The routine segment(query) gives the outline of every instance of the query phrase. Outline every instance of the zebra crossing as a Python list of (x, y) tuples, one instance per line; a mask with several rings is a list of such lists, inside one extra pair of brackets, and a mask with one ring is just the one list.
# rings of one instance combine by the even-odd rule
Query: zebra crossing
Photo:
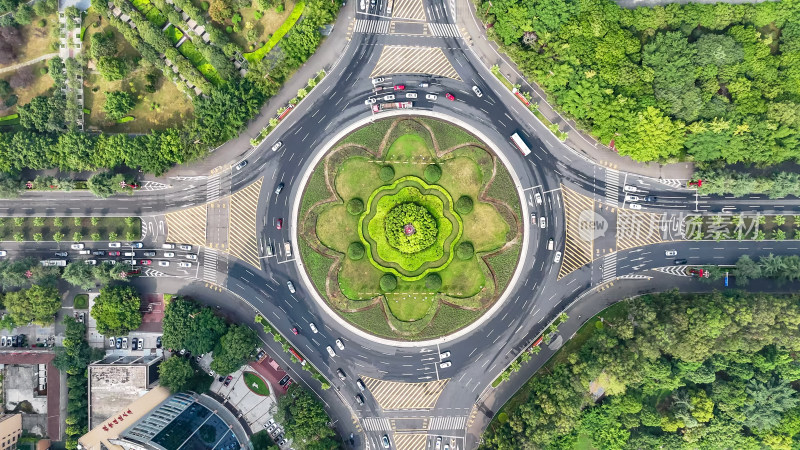
[(363, 419), (364, 429), (368, 431), (387, 431), (391, 430), (390, 422), (388, 418), (382, 417), (374, 418), (376, 417), (368, 417)]
[(466, 416), (447, 416), (441, 417), (432, 417), (429, 423), (428, 430), (461, 430), (465, 428), (466, 422)]
[(619, 172), (611, 169), (606, 169), (605, 180), (606, 185), (605, 194), (607, 204), (611, 206), (618, 207), (619, 179)]
[(216, 250), (209, 248), (204, 248), (203, 265), (203, 273), (202, 277), (203, 281), (214, 284), (217, 284), (216, 280), (217, 266), (217, 260), (218, 254)]
[(356, 33), (379, 34), (388, 34), (389, 32), (390, 22), (386, 20), (356, 20), (354, 31)]
[(216, 173), (208, 178), (207, 187), (207, 202), (211, 202), (217, 200), (220, 196), (220, 188), (221, 182), (220, 177), (220, 173)]
[(603, 283), (611, 280), (615, 278), (617, 273), (616, 269), (617, 265), (617, 252), (607, 254), (603, 257), (602, 274), (603, 274), (602, 281)]
[(688, 273), (684, 266), (668, 266), (664, 267), (658, 267), (651, 269), (653, 270), (672, 275), (682, 277), (691, 277), (692, 275)]
[(428, 28), (430, 32), (433, 36), (457, 37), (461, 37), (458, 27), (454, 24), (428, 23)]

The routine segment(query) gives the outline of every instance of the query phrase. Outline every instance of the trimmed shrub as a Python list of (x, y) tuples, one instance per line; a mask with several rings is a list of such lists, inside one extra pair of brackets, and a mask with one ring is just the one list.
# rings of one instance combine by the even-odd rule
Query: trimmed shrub
[[(385, 217), (385, 233), (389, 245), (403, 253), (408, 254), (416, 253), (429, 247), (436, 241), (438, 230), (437, 223), (433, 216), (425, 207), (412, 203), (403, 203), (391, 209)], [(410, 234), (405, 234), (408, 227)]]
[(352, 242), (348, 247), (347, 254), (350, 259), (355, 261), (359, 260), (363, 258), (365, 253), (365, 249), (363, 243), (359, 242)]
[(455, 209), (458, 213), (463, 215), (472, 212), (474, 206), (472, 198), (468, 196), (464, 195), (457, 200), (455, 204)]
[(390, 181), (394, 178), (395, 172), (392, 166), (388, 165), (381, 167), (379, 174), (380, 179), (385, 182), (389, 182)]
[(441, 276), (437, 273), (429, 273), (425, 278), (425, 283), (426, 289), (434, 292), (438, 292), (442, 285), (442, 281)]
[(349, 214), (356, 216), (360, 214), (364, 211), (364, 204), (362, 200), (358, 198), (353, 198), (348, 202), (347, 206), (347, 210)]
[(456, 257), (462, 260), (467, 260), (471, 259), (474, 255), (474, 248), (471, 242), (461, 242), (456, 248)]
[(442, 175), (442, 171), (439, 165), (435, 164), (431, 164), (426, 167), (424, 171), (424, 178), (430, 183), (434, 183), (438, 181)]
[(386, 292), (392, 292), (397, 286), (397, 279), (393, 274), (387, 273), (382, 276), (380, 280), (380, 287), (381, 291)]

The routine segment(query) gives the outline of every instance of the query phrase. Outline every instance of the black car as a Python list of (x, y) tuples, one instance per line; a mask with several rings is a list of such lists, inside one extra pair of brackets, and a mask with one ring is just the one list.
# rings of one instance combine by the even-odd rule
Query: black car
[(97, 256), (105, 256), (106, 252), (102, 250), (96, 250), (92, 252), (92, 255)]
[(685, 259), (675, 259), (674, 262), (675, 265), (683, 265), (687, 264), (687, 260)]
[(162, 346), (162, 340), (161, 336), (158, 336), (156, 340), (156, 348), (161, 348)]
[(116, 340), (116, 349), (121, 349), (122, 347), (122, 338), (120, 337), (119, 336)]
[(357, 394), (355, 397), (356, 401), (359, 405), (363, 405), (364, 404), (364, 400), (361, 394)]
[(337, 369), (337, 374), (340, 379), (340, 380), (344, 381), (346, 380), (346, 376), (342, 369)]
[(16, 335), (12, 336), (12, 346), (14, 347), (18, 347), (19, 345), (18, 337), (19, 336)]
[(286, 384), (289, 381), (290, 377), (291, 376), (287, 375), (280, 380), (279, 385), (282, 386)]
[(60, 252), (55, 252), (55, 256), (58, 257), (67, 257), (69, 255), (68, 252), (64, 251)]
[(657, 197), (655, 196), (645, 196), (644, 199), (645, 202), (655, 202), (657, 201)]

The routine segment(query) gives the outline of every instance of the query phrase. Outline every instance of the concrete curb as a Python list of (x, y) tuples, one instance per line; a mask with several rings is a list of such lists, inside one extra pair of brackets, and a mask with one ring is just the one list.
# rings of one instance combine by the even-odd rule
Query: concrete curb
[[(363, 338), (382, 345), (407, 348), (422, 347), (446, 343), (468, 335), (488, 321), (506, 302), (521, 276), (528, 252), (529, 240), (529, 222), (523, 219), (529, 215), (528, 208), (521, 183), (509, 160), (498, 147), (489, 138), (460, 119), (431, 111), (401, 110), (403, 111), (391, 111), (378, 114), (380, 119), (404, 116), (419, 116), (433, 118), (448, 122), (465, 129), (483, 141), (498, 157), (506, 165), (517, 189), (522, 209), (523, 237), (520, 259), (508, 286), (498, 300), (480, 318), (454, 333), (435, 339), (420, 341), (404, 341), (378, 337), (355, 327), (335, 312), (319, 294), (305, 271), (299, 256), (294, 260), (304, 284), (318, 305), (341, 325)], [(309, 169), (305, 171), (299, 180), (299, 184), (304, 189), (316, 166), (334, 144), (356, 129), (374, 121), (376, 117), (372, 116), (357, 121), (346, 127), (320, 146), (309, 162)], [(294, 199), (292, 209), (292, 216), (298, 218), (302, 196), (298, 194)], [(292, 237), (294, 244), (298, 243), (298, 226), (292, 226)]]

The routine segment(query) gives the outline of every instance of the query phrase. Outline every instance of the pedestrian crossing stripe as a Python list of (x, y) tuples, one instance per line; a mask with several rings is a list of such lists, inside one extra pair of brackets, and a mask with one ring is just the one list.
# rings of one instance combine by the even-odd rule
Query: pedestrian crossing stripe
[(216, 277), (217, 259), (218, 255), (216, 250), (209, 248), (205, 248), (203, 251), (203, 274), (202, 276), (203, 280), (209, 283), (216, 284)]
[(217, 173), (208, 178), (206, 188), (206, 192), (207, 202), (212, 202), (218, 199), (220, 195), (221, 176), (220, 173)]
[(428, 23), (428, 28), (432, 36), (458, 37), (456, 38), (461, 37), (461, 35), (456, 24)]
[(465, 428), (467, 417), (465, 416), (439, 416), (431, 418), (428, 427), (429, 430), (461, 430)]
[(389, 30), (390, 22), (385, 20), (356, 20), (354, 31), (356, 33), (379, 34), (388, 34)]
[(605, 184), (606, 182), (605, 190), (606, 204), (616, 207), (618, 206), (619, 180), (619, 172), (614, 170), (607, 169), (605, 175)]
[(362, 376), (362, 379), (377, 402), (382, 409), (387, 410), (426, 409), (433, 409), (441, 394), (450, 379), (445, 379), (434, 381), (415, 383), (388, 381)]
[(614, 253), (606, 254), (603, 258), (602, 278), (602, 282), (608, 281), (616, 277), (617, 255), (619, 254), (615, 251)]
[(384, 417), (369, 417), (363, 419), (364, 425), (364, 429), (368, 431), (383, 431), (381, 432), (391, 431), (392, 429), (389, 419)]
[(454, 68), (441, 48), (435, 47), (405, 46), (384, 46), (378, 61), (370, 76), (372, 78), (397, 74), (404, 74), (419, 73), (450, 78), (457, 80), (461, 80)]
[(394, 435), (394, 447), (399, 450), (425, 450), (427, 435), (423, 434), (398, 433)]

